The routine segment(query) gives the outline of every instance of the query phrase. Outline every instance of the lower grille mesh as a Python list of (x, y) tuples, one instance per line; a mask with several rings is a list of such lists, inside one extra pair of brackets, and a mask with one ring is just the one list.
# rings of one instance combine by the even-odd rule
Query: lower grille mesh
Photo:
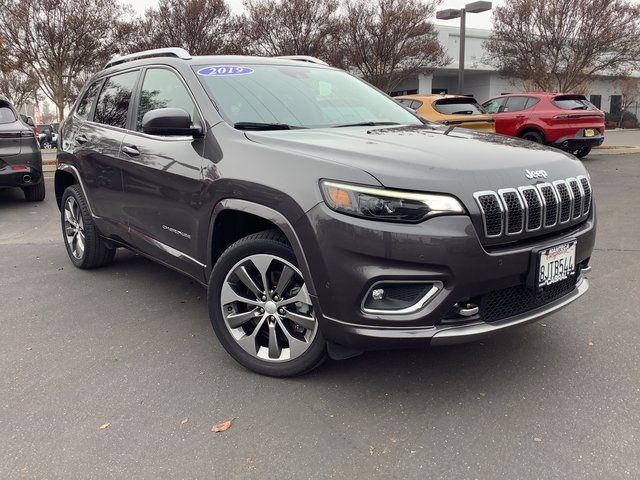
[(523, 285), (519, 285), (491, 292), (482, 297), (480, 312), (481, 318), (485, 321), (489, 322), (499, 320), (520, 314), (544, 305), (558, 299), (574, 290), (576, 285), (576, 275), (570, 278), (556, 283), (544, 288), (541, 292), (528, 288)]

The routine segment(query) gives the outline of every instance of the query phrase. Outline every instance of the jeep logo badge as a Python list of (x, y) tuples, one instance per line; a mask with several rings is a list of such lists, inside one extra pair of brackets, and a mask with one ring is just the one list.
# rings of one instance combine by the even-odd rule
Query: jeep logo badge
[(546, 171), (541, 169), (539, 170), (530, 170), (526, 169), (525, 172), (525, 177), (529, 179), (543, 178), (547, 179), (548, 175)]

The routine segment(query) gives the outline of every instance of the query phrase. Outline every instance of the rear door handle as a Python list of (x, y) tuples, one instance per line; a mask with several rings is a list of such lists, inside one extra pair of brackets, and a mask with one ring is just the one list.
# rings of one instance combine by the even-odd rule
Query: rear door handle
[(83, 145), (87, 143), (88, 141), (88, 140), (84, 135), (80, 135), (75, 138), (75, 139), (78, 144)]
[(516, 118), (522, 119), (520, 118), (525, 118), (525, 115), (516, 115)]
[(139, 150), (134, 146), (126, 146), (122, 147), (122, 152), (129, 156), (133, 157), (135, 156), (139, 156), (140, 154)]

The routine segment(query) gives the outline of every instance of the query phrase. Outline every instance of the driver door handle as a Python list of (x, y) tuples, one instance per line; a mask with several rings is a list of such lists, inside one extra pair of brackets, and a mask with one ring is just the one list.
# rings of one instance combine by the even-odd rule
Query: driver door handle
[(87, 143), (88, 141), (88, 140), (84, 135), (80, 135), (75, 138), (76, 142), (80, 145), (83, 145)]
[(122, 147), (122, 152), (131, 157), (139, 156), (140, 154), (139, 150), (134, 146), (126, 146)]

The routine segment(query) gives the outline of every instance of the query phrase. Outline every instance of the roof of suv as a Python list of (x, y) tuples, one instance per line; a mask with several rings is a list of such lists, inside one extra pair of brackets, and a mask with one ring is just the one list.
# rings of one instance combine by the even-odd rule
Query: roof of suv
[(186, 50), (179, 48), (166, 48), (160, 49), (143, 51), (127, 55), (113, 57), (104, 67), (105, 70), (118, 66), (125, 66), (132, 62), (141, 64), (157, 62), (159, 58), (166, 60), (180, 60), (194, 65), (203, 64), (210, 64), (219, 65), (227, 63), (232, 64), (244, 63), (261, 64), (276, 64), (281, 65), (285, 64), (298, 65), (302, 62), (318, 66), (329, 66), (326, 62), (314, 57), (302, 55), (267, 57), (231, 55), (191, 56)]

